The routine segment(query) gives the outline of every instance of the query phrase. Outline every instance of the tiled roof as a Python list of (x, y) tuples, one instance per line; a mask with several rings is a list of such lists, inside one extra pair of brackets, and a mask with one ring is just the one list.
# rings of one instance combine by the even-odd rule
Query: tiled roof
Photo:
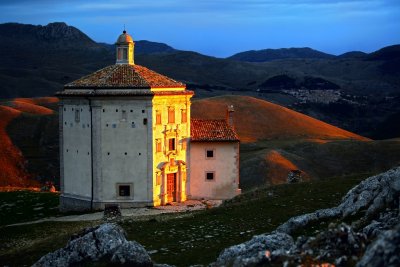
[(136, 90), (128, 89), (115, 89), (109, 90), (105, 89), (72, 89), (66, 88), (65, 90), (57, 92), (56, 96), (62, 97), (64, 96), (73, 97), (92, 96), (90, 97), (97, 96), (147, 96), (170, 95), (192, 95), (195, 93), (190, 90), (172, 91), (168, 90), (152, 91), (149, 89), (134, 89)]
[(86, 76), (65, 85), (65, 89), (74, 88), (82, 89), (83, 88), (121, 88), (138, 89), (161, 88), (181, 88), (186, 86), (182, 83), (155, 72), (145, 67), (139, 65), (119, 64), (114, 64), (106, 67)]
[(195, 119), (191, 119), (191, 141), (240, 141), (236, 133), (232, 127), (228, 125), (228, 123), (224, 120), (209, 120)]

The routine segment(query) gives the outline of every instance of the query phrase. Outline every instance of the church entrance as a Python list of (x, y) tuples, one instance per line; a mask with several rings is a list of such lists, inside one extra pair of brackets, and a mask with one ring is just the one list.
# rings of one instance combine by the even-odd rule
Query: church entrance
[(167, 202), (176, 202), (176, 173), (169, 173), (171, 174), (167, 174)]

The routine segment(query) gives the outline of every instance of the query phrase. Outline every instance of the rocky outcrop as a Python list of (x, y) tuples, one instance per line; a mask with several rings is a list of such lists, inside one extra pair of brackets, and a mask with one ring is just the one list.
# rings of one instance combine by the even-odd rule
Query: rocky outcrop
[(55, 266), (59, 267), (83, 264), (87, 262), (94, 262), (101, 261), (106, 263), (111, 262), (117, 264), (125, 264), (131, 266), (154, 266), (149, 255), (142, 245), (136, 242), (126, 240), (125, 233), (122, 228), (114, 224), (103, 224), (97, 227), (86, 229), (81, 233), (72, 237), (65, 248), (60, 249), (44, 256), (32, 266), (38, 266), (48, 267)]
[[(358, 262), (357, 266), (400, 266), (400, 224), (397, 225), (400, 220), (399, 208), (400, 190), (400, 166), (381, 174), (368, 178), (349, 191), (338, 206), (291, 218), (286, 222), (278, 227), (274, 233), (257, 236), (245, 243), (233, 246), (222, 251), (217, 260), (210, 266), (255, 266), (262, 265), (267, 262), (287, 266), (303, 264), (307, 265), (328, 262), (340, 266), (353, 266)], [(354, 221), (351, 226), (344, 223), (337, 224), (330, 224), (329, 228), (321, 231), (314, 237), (299, 236), (295, 243), (290, 235), (312, 223), (324, 220), (339, 220), (351, 218), (356, 215), (362, 215), (360, 219)], [(372, 240), (377, 237), (376, 241), (371, 244)]]
[(369, 267), (380, 266), (393, 267), (400, 266), (400, 223), (392, 230), (388, 230), (383, 233), (369, 246), (361, 260), (357, 263), (356, 267)]
[(292, 247), (294, 243), (292, 237), (284, 233), (274, 233), (267, 235), (259, 235), (254, 237), (249, 241), (245, 243), (230, 247), (226, 249), (221, 253), (216, 262), (210, 265), (214, 267), (221, 266), (250, 266), (258, 264), (268, 259), (270, 252), (275, 250), (282, 249), (288, 249)]
[(366, 210), (366, 217), (371, 217), (387, 207), (398, 206), (399, 204), (400, 190), (400, 167), (399, 167), (381, 174), (374, 176), (368, 178), (352, 189), (344, 196), (340, 205), (334, 208), (319, 210), (315, 212), (294, 217), (289, 220), (277, 228), (277, 231), (289, 234), (313, 222), (325, 219), (339, 217), (345, 218), (354, 215), (362, 210)]

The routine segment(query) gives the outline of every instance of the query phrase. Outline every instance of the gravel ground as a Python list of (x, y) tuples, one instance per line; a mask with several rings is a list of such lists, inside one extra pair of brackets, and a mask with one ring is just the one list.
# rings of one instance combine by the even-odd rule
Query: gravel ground
[[(170, 205), (154, 207), (144, 208), (137, 208), (121, 209), (121, 214), (124, 219), (135, 218), (154, 215), (170, 213), (175, 213), (191, 211), (202, 210), (219, 206), (222, 202), (222, 200), (188, 200), (182, 203), (173, 203)], [(46, 218), (34, 221), (27, 222), (9, 225), (8, 226), (24, 225), (44, 222), (51, 221), (61, 221), (65, 222), (84, 221), (94, 221), (103, 219), (103, 211), (78, 215), (73, 215), (58, 217), (54, 217)]]

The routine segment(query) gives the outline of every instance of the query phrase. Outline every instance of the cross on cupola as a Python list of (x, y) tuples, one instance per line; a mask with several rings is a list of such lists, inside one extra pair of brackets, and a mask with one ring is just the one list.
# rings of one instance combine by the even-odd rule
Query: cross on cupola
[(122, 34), (118, 37), (116, 44), (116, 64), (129, 64), (134, 65), (134, 44), (132, 37), (124, 30)]

